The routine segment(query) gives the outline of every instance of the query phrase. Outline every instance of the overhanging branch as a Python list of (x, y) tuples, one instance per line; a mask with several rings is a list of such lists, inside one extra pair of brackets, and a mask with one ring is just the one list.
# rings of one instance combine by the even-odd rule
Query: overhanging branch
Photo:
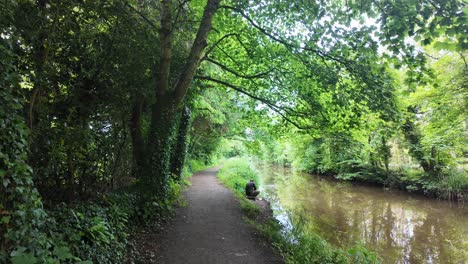
[(203, 59), (206, 59), (207, 57), (221, 42), (230, 37), (238, 35), (237, 33), (229, 33), (231, 34), (227, 34), (222, 37), (212, 45), (208, 48)]
[(271, 72), (274, 70), (272, 69), (270, 69), (270, 70), (266, 72), (262, 72), (252, 75), (245, 75), (235, 71), (217, 61), (210, 58), (207, 58), (206, 61), (210, 62), (218, 66), (222, 69), (240, 78), (247, 79), (252, 79), (261, 78), (267, 75)]
[(136, 9), (131, 5), (128, 3), (124, 4), (131, 9), (136, 13), (146, 22), (152, 27), (158, 30), (160, 29), (148, 18), (141, 12)]
[(208, 0), (203, 14), (201, 22), (199, 26), (197, 34), (193, 44), (188, 58), (185, 64), (184, 69), (182, 73), (179, 77), (176, 83), (174, 91), (174, 99), (178, 105), (184, 98), (189, 86), (192, 81), (202, 56), (202, 52), (203, 52), (207, 45), (207, 41), (208, 35), (212, 27), (212, 20), (219, 6), (220, 0)]
[(281, 43), (282, 45), (296, 49), (301, 50), (312, 52), (321, 57), (329, 59), (337, 62), (341, 64), (346, 65), (350, 62), (346, 61), (342, 58), (335, 57), (328, 54), (319, 50), (311, 48), (312, 47), (304, 46), (304, 47), (293, 44), (269, 32), (265, 29), (258, 25), (253, 19), (248, 16), (241, 10), (232, 6), (223, 5), (219, 7), (221, 8), (228, 9), (234, 11), (238, 13), (243, 17), (255, 28), (268, 37), (276, 42)]
[(194, 78), (198, 79), (212, 82), (223, 85), (249, 97), (253, 99), (261, 102), (265, 104), (272, 110), (282, 117), (283, 119), (297, 128), (302, 130), (307, 129), (311, 129), (312, 127), (311, 126), (307, 126), (305, 127), (299, 124), (291, 119), (285, 115), (282, 111), (286, 111), (287, 113), (287, 110), (264, 98), (259, 97), (253, 94), (248, 92), (240, 87), (237, 86), (224, 81), (213, 78), (208, 76), (204, 76), (196, 75)]

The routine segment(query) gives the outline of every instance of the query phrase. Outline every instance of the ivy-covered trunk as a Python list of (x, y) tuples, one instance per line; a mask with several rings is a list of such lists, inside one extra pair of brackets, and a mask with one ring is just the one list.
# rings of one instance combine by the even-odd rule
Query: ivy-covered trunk
[(220, 0), (208, 0), (195, 38), (189, 54), (183, 68), (177, 78), (171, 78), (172, 51), (173, 17), (171, 6), (173, 4), (171, 0), (161, 0), (161, 25), (159, 29), (161, 55), (158, 67), (158, 83), (156, 87), (156, 102), (153, 107), (149, 136), (145, 152), (144, 164), (141, 175), (140, 186), (141, 196), (142, 200), (140, 204), (143, 208), (143, 219), (151, 218), (154, 213), (154, 205), (159, 204), (164, 204), (167, 199), (171, 164), (171, 156), (175, 130), (177, 122), (177, 111), (183, 104), (184, 99), (194, 77), (202, 56), (203, 51), (207, 45), (207, 38), (212, 26), (212, 20), (215, 13), (218, 8)]
[[(40, 195), (34, 185), (31, 167), (27, 164), (28, 152), (28, 132), (22, 111), (24, 102), (15, 65), (15, 58), (9, 50), (7, 41), (0, 39), (0, 82), (0, 236), (0, 263), (6, 263), (6, 253), (15, 249), (24, 248), (25, 250), (18, 258), (22, 257), (39, 262), (37, 257), (44, 257), (48, 254), (46, 234), (40, 230), (47, 216), (43, 209)], [(19, 260), (13, 257), (11, 261)]]
[(174, 101), (170, 96), (160, 96), (153, 109), (150, 131), (145, 156), (145, 160), (140, 182), (144, 196), (165, 199), (167, 192), (167, 183), (170, 173), (171, 149), (173, 145), (174, 136), (176, 121), (176, 109)]
[(171, 173), (174, 178), (178, 181), (180, 181), (183, 168), (185, 160), (187, 147), (187, 137), (190, 123), (191, 113), (189, 107), (185, 107), (180, 114), (180, 118), (175, 146), (172, 152), (171, 165)]

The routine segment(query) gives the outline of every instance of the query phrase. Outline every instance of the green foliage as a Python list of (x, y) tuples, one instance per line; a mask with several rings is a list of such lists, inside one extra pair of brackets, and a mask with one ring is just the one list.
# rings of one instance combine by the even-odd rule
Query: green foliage
[(135, 207), (137, 199), (135, 195), (125, 194), (112, 194), (102, 198), (105, 204), (80, 204), (73, 206), (63, 206), (50, 211), (50, 218), (46, 226), (48, 231), (59, 246), (53, 250), (67, 251), (69, 256), (73, 256), (73, 259), (89, 260), (99, 263), (109, 263), (122, 262), (127, 246), (127, 239), (129, 232), (129, 220), (136, 217)]
[[(175, 204), (184, 204), (181, 195), (182, 186), (172, 179), (169, 184), (168, 199), (161, 201), (156, 201), (148, 211), (153, 212), (142, 217), (142, 212), (139, 206), (139, 194), (134, 191), (122, 191), (110, 193), (101, 196), (95, 203), (80, 203), (73, 205), (62, 204), (48, 211), (49, 217), (43, 227), (43, 231), (48, 233), (53, 247), (52, 252), (56, 260), (63, 261), (67, 260), (75, 262), (86, 261), (94, 263), (123, 263), (128, 247), (128, 237), (138, 221), (143, 218), (147, 224), (160, 220), (173, 212)], [(54, 263), (51, 258), (48, 263)]]
[[(5, 262), (8, 257), (12, 257), (12, 261), (23, 263), (27, 261), (35, 262), (44, 261), (53, 255), (48, 249), (49, 241), (45, 233), (40, 230), (47, 216), (44, 210), (40, 196), (34, 185), (31, 167), (27, 164), (28, 156), (28, 132), (22, 114), (22, 110), (24, 101), (22, 92), (19, 88), (19, 78), (15, 62), (17, 57), (13, 52), (13, 46), (15, 39), (6, 39), (2, 37), (0, 41), (0, 55), (2, 59), (0, 63), (0, 192), (0, 261)], [(0, 28), (11, 26), (3, 18), (11, 14), (11, 10), (7, 13), (2, 13), (0, 21)], [(8, 0), (5, 4), (12, 8), (16, 6)]]
[(351, 263), (366, 263), (364, 264), (381, 263), (382, 259), (373, 252), (370, 251), (362, 245), (358, 244), (353, 247), (349, 249), (348, 250), (348, 254), (351, 260)]
[[(466, 83), (466, 35), (461, 25), (466, 19), (461, 1), (448, 1), (435, 5), (427, 1), (398, 2), (378, 1), (337, 2), (299, 7), (287, 1), (245, 5), (237, 2), (227, 13), (222, 13), (215, 20), (225, 31), (213, 33), (211, 41), (220, 41), (219, 45), (209, 53), (206, 68), (209, 78), (203, 78), (217, 85), (224, 84), (218, 80), (228, 80), (229, 86), (240, 93), (239, 98), (249, 97), (256, 100), (244, 102), (252, 108), (240, 125), (248, 126), (244, 143), (249, 153), (272, 162), (320, 174), (331, 174), (340, 179), (366, 181), (431, 193), (424, 183), (440, 181), (450, 168), (458, 167), (467, 145), (459, 140), (465, 135)], [(412, 161), (402, 149), (409, 150), (411, 155), (429, 175), (416, 184), (407, 184), (398, 171), (391, 152), (399, 148), (407, 160)], [(245, 32), (241, 36), (225, 34), (234, 32)], [(408, 36), (414, 38), (417, 43), (405, 41)], [(292, 129), (285, 130), (286, 119)], [(406, 139), (406, 144), (394, 145)], [(298, 12), (291, 14), (290, 10), (296, 8)], [(231, 20), (231, 11), (237, 15)], [(434, 42), (438, 43), (432, 47), (427, 46)]]
[(415, 156), (422, 166), (426, 163), (425, 167), (432, 168), (427, 173), (437, 174), (437, 172), (447, 167), (455, 167), (461, 161), (460, 158), (466, 150), (466, 143), (462, 139), (466, 137), (467, 131), (463, 124), (467, 117), (465, 109), (467, 107), (466, 76), (467, 66), (464, 60), (466, 54), (445, 53), (439, 52), (430, 48), (425, 49), (432, 54), (440, 56), (437, 60), (433, 59), (430, 62), (430, 66), (434, 69), (435, 75), (434, 83), (417, 86), (410, 96), (404, 99), (404, 102), (409, 105), (408, 118), (412, 122), (406, 124), (410, 131), (404, 135), (410, 138), (410, 148), (415, 154)]
[(197, 172), (203, 170), (212, 165), (213, 164), (206, 164), (202, 161), (196, 160), (192, 160), (192, 159), (188, 161), (186, 166), (187, 170), (187, 174), (185, 175), (189, 176), (192, 174)]
[[(138, 209), (137, 215), (138, 215), (140, 221), (144, 223), (151, 223), (163, 218), (167, 215), (173, 213), (176, 205), (183, 205), (184, 201), (181, 196), (182, 187), (182, 183), (174, 179), (170, 178), (164, 186), (166, 192), (164, 197), (159, 196), (148, 192), (143, 196), (142, 196), (140, 188), (137, 188), (139, 192)], [(145, 198), (142, 202), (141, 198)]]
[(236, 108), (235, 98), (231, 95), (226, 96), (222, 90), (210, 89), (206, 89), (199, 92), (196, 91), (205, 87), (197, 83), (197, 90), (193, 91), (192, 98), (190, 101), (191, 107), (193, 110), (193, 119), (189, 134), (188, 154), (190, 159), (202, 161), (206, 164), (212, 164), (216, 159), (223, 158), (228, 154), (226, 152), (231, 151), (226, 145), (227, 140), (223, 140), (223, 136), (241, 134), (236, 129), (243, 129), (235, 124), (239, 119), (239, 114)]
[(280, 225), (270, 222), (258, 228), (268, 237), (273, 240), (275, 245), (285, 257), (287, 263), (381, 263), (379, 257), (361, 245), (357, 245), (351, 248), (346, 251), (342, 249), (335, 248), (318, 235), (305, 227), (305, 223), (299, 219), (293, 219), (292, 229), (285, 232), (282, 232), (283, 236), (274, 235), (280, 232)]
[(460, 202), (466, 202), (468, 199), (466, 196), (466, 192), (468, 188), (468, 178), (465, 171), (461, 171), (457, 169), (452, 168), (442, 172), (443, 177), (437, 180), (427, 179), (422, 182), (422, 190), (426, 193), (443, 198)]
[[(0, 0), (0, 206), (1, 260), (11, 257), (14, 262), (37, 262), (78, 261), (88, 249), (91, 255), (103, 250), (103, 262), (122, 256), (110, 254), (109, 241), (116, 241), (120, 253), (123, 230), (114, 219), (123, 219), (120, 213), (90, 203), (89, 214), (79, 207), (72, 209), (84, 216), (69, 217), (67, 209), (56, 214), (70, 224), (70, 235), (79, 225), (87, 240), (86, 245), (75, 245), (75, 241), (55, 240), (45, 226), (47, 217), (42, 202), (53, 208), (64, 201), (68, 206), (98, 199), (101, 194), (138, 182), (138, 209), (121, 208), (127, 215), (148, 221), (168, 212), (180, 193), (180, 185), (172, 180), (171, 172), (178, 178), (185, 156), (186, 131), (176, 132), (178, 111), (186, 104), (194, 112), (188, 139), (189, 164), (185, 168), (185, 176), (221, 158), (253, 153), (273, 162), (314, 172), (334, 174), (343, 179), (371, 180), (439, 194), (443, 196), (459, 196), (466, 191), (466, 172), (456, 171), (466, 152), (466, 62), (466, 13), (460, 0), (450, 0), (435, 4), (431, 1), (361, 1), (300, 4), (293, 1), (235, 2), (206, 14), (216, 14), (213, 20), (215, 30), (205, 39), (193, 44), (204, 8), (206, 1), (189, 1), (168, 7), (175, 20), (170, 22), (170, 45), (164, 45), (163, 30), (157, 30), (161, 25), (161, 6), (145, 1), (26, 1)], [(410, 179), (390, 171), (390, 146), (403, 121), (407, 120), (407, 147), (429, 175)], [(425, 45), (436, 42), (433, 47), (450, 50), (436, 62), (429, 60), (410, 42), (405, 40), (409, 36)], [(407, 83), (401, 87), (412, 92), (397, 97), (394, 68), (406, 67)], [(255, 176), (244, 166), (228, 182), (240, 190), (247, 178)], [(295, 126), (290, 136), (278, 137), (291, 131), (286, 122)], [(188, 84), (181, 90), (174, 89), (180, 82)], [(196, 72), (196, 80), (188, 92)], [(461, 54), (456, 60), (454, 50)], [(199, 45), (198, 52), (189, 54)], [(126, 197), (132, 203), (135, 197)]]
[(217, 175), (221, 182), (231, 189), (235, 190), (238, 195), (245, 196), (245, 186), (248, 181), (252, 179), (259, 185), (259, 179), (257, 174), (250, 164), (247, 158), (234, 158), (225, 161), (222, 167), (219, 171)]
[(291, 233), (291, 237), (288, 239), (294, 239), (296, 243), (288, 244), (288, 247), (284, 250), (287, 252), (286, 257), (288, 263), (349, 263), (344, 253), (339, 250), (333, 248), (327, 243), (317, 235), (313, 234), (307, 234), (301, 233), (296, 227)]

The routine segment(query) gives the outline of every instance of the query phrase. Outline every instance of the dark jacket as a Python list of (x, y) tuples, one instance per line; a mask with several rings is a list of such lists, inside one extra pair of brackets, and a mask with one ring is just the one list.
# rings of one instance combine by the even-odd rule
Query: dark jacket
[(245, 189), (246, 193), (246, 195), (250, 196), (248, 195), (250, 195), (257, 189), (255, 183), (253, 182), (248, 182), (246, 185)]

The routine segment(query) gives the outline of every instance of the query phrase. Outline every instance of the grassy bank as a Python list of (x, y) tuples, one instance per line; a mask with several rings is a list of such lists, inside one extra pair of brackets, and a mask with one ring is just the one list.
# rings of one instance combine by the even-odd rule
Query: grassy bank
[(386, 171), (382, 169), (367, 167), (363, 167), (356, 171), (351, 173), (340, 172), (342, 173), (330, 173), (335, 179), (354, 182), (372, 183), (384, 186), (390, 188), (399, 189), (414, 193), (422, 194), (426, 196), (461, 202), (468, 202), (468, 178), (465, 171), (460, 171), (455, 169), (449, 170), (445, 170), (437, 176), (427, 174), (420, 170), (412, 168), (402, 168)]
[(247, 221), (258, 229), (282, 255), (288, 264), (297, 263), (380, 263), (379, 258), (373, 253), (358, 244), (354, 247), (349, 249), (340, 249), (332, 246), (317, 234), (306, 231), (300, 221), (295, 221), (292, 230), (285, 232), (281, 225), (271, 218), (265, 219), (261, 208), (249, 200), (244, 197), (244, 188), (245, 184), (249, 179), (253, 179), (257, 182), (260, 182), (256, 172), (252, 167), (247, 159), (241, 158), (236, 158), (226, 161), (223, 167), (218, 173), (218, 177), (227, 187), (231, 188), (239, 199), (242, 209), (246, 215)]
[(460, 202), (468, 202), (468, 176), (466, 170), (461, 167), (452, 167), (446, 166), (436, 173), (432, 174), (425, 172), (416, 165), (406, 165), (390, 166), (388, 170), (384, 168), (361, 163), (353, 161), (322, 164), (321, 162), (316, 162), (311, 158), (299, 157), (291, 158), (279, 162), (259, 158), (260, 161), (295, 169), (295, 170), (315, 175), (326, 177), (332, 177), (337, 180), (351, 182), (368, 183), (383, 186), (387, 188), (398, 189), (435, 198), (443, 199)]

